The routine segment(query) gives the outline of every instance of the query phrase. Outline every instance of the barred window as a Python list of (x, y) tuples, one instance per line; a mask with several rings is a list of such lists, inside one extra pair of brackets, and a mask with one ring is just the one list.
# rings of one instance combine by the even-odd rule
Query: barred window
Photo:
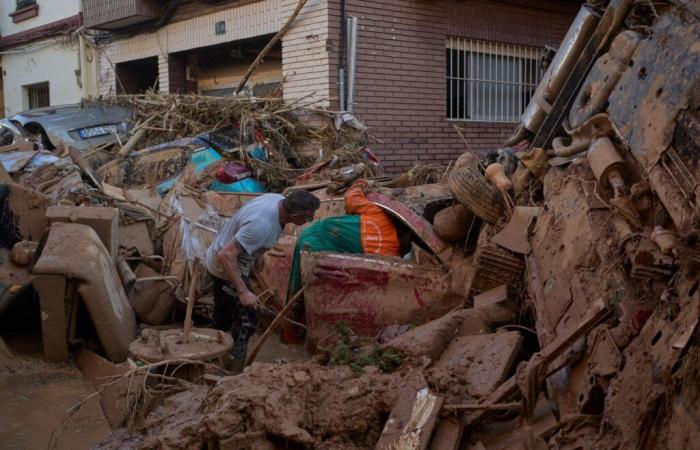
[(533, 47), (505, 44), (453, 37), (448, 37), (446, 41), (447, 116), (448, 120), (499, 122), (517, 122), (530, 100), (542, 76), (539, 62), (541, 49)]
[(28, 108), (31, 109), (50, 106), (49, 87), (49, 82), (44, 82), (31, 85), (25, 86), (28, 103)]

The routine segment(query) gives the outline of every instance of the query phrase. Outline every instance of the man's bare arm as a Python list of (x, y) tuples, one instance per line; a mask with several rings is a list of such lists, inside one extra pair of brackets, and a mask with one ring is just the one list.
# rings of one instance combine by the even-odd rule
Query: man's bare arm
[(238, 265), (238, 255), (244, 251), (236, 240), (232, 239), (217, 255), (217, 262), (221, 265), (229, 280), (233, 285), (237, 293), (242, 304), (246, 306), (255, 306), (257, 303), (257, 298), (248, 288), (245, 284)]

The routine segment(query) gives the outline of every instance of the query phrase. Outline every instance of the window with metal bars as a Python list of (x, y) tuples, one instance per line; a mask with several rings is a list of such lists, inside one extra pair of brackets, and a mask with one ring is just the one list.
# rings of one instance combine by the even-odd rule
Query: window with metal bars
[(542, 76), (539, 60), (542, 49), (537, 48), (454, 37), (448, 37), (446, 41), (447, 120), (497, 122), (517, 122), (535, 91)]
[(50, 106), (49, 85), (48, 81), (31, 85), (25, 86), (28, 101), (28, 105), (29, 109), (32, 109)]

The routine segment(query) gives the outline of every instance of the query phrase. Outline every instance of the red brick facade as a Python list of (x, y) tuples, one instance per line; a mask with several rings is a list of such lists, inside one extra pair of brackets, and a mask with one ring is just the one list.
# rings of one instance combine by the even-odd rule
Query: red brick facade
[[(496, 148), (512, 133), (516, 124), (471, 122), (447, 122), (446, 117), (446, 83), (445, 38), (449, 35), (507, 43), (537, 46), (558, 46), (578, 9), (576, 2), (533, 1), (499, 2), (396, 0), (377, 0), (370, 2), (359, 0), (346, 0), (346, 14), (358, 17), (360, 26), (357, 55), (356, 113), (370, 129), (372, 135), (381, 141), (371, 144), (390, 173), (405, 170), (417, 162), (446, 164), (464, 151), (466, 147), (452, 127), (453, 123), (464, 129), (464, 135), (472, 149), (482, 151)], [(331, 43), (331, 96), (337, 97), (338, 44), (340, 35), (340, 0), (329, 0), (329, 39)]]

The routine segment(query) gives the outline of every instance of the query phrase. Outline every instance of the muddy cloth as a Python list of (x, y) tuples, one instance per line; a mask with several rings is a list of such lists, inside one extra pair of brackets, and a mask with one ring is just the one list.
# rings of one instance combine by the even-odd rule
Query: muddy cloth
[[(257, 322), (257, 315), (255, 309), (245, 306), (240, 303), (235, 290), (228, 282), (212, 275), (213, 281), (214, 303), (214, 328), (227, 332), (230, 331), (234, 341), (234, 346), (232, 352), (233, 359), (245, 359), (247, 344), (251, 336), (255, 333)], [(250, 290), (250, 279), (244, 276), (243, 281)]]
[(300, 234), (296, 242), (291, 267), (288, 292), (289, 299), (301, 288), (301, 251), (318, 252), (326, 251), (336, 253), (362, 253), (363, 249), (360, 235), (361, 223), (360, 215), (348, 215), (323, 219), (313, 223), (304, 229)]
[(361, 218), (361, 239), (363, 252), (367, 254), (378, 254), (390, 256), (399, 256), (399, 250), (400, 246), (397, 231), (390, 216), (381, 208), (366, 198), (365, 194), (363, 190), (366, 186), (365, 180), (358, 180), (345, 194), (346, 214), (359, 214)]

